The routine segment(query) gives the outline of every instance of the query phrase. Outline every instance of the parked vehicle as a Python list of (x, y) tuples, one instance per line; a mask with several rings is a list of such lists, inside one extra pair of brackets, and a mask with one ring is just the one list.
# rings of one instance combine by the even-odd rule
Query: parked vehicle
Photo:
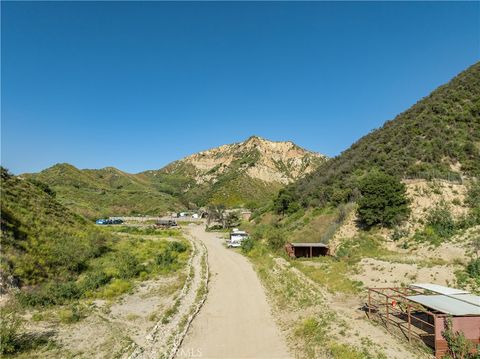
[(235, 228), (234, 228), (230, 234), (230, 239), (227, 243), (227, 247), (229, 248), (233, 247), (234, 248), (240, 247), (243, 241), (248, 238), (248, 233), (244, 231), (240, 231), (239, 229)]
[(98, 219), (96, 222), (96, 224), (101, 225), (121, 224), (125, 223), (120, 219)]
[(228, 241), (227, 244), (227, 248), (236, 248), (241, 247), (242, 243), (239, 241)]
[(171, 219), (167, 219), (165, 220), (158, 220), (155, 225), (156, 227), (163, 228), (177, 227), (177, 223), (176, 220)]

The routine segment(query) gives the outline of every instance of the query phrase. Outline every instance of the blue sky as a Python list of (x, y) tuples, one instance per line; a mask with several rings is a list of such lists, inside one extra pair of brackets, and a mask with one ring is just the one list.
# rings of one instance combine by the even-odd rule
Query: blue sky
[(194, 2), (2, 2), (1, 86), (2, 94), (1, 163), (15, 173), (38, 171), (59, 162), (68, 162), (81, 168), (117, 167), (130, 173), (159, 168), (171, 161), (200, 150), (243, 140), (254, 134), (274, 140), (291, 140), (306, 148), (332, 156), (339, 154), (362, 136), (391, 119), (480, 58), (480, 3), (418, 2)]

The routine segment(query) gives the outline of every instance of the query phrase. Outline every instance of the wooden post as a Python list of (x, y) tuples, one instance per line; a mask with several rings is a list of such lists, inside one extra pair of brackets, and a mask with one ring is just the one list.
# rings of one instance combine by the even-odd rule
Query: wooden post
[(408, 304), (408, 311), (407, 309), (408, 313), (408, 339), (410, 343), (411, 341), (411, 306), (412, 305)]
[(368, 316), (370, 320), (371, 318), (371, 289), (369, 289), (368, 294)]
[(313, 247), (311, 245), (310, 247), (310, 258), (312, 258), (312, 251)]
[(389, 330), (389, 297), (390, 296), (386, 295), (386, 328), (388, 332)]

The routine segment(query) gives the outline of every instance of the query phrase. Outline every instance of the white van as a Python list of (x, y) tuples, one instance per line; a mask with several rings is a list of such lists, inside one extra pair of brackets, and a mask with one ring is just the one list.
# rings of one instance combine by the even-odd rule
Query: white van
[(242, 242), (247, 238), (248, 238), (248, 233), (244, 231), (241, 231), (235, 228), (236, 229), (233, 229), (230, 235), (230, 239), (227, 244), (227, 247), (240, 247)]

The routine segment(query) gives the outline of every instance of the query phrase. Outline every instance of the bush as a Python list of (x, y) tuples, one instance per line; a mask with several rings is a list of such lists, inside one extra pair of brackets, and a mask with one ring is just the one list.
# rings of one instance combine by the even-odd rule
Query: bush
[(84, 279), (81, 283), (81, 287), (83, 292), (89, 291), (93, 291), (106, 284), (109, 283), (112, 277), (101, 271), (102, 272), (97, 272), (89, 273)]
[(480, 280), (480, 258), (476, 258), (478, 259), (473, 259), (468, 263), (467, 268), (467, 272), (469, 275), (471, 277), (475, 279)]
[(362, 179), (359, 186), (361, 197), (358, 201), (358, 208), (357, 210), (360, 221), (367, 226), (379, 225), (389, 227), (399, 223), (407, 217), (410, 211), (408, 204), (410, 204), (406, 196), (406, 190), (404, 184), (397, 178), (378, 171), (372, 171)]
[(52, 197), (56, 197), (56, 192), (47, 184), (43, 182), (36, 179), (30, 178), (28, 178), (28, 181), (37, 187), (44, 192)]
[(448, 348), (448, 352), (445, 358), (450, 358), (454, 359), (458, 358), (467, 359), (471, 359), (478, 358), (477, 356), (471, 353), (473, 348), (473, 344), (466, 338), (463, 332), (455, 331), (454, 332), (451, 318), (446, 318), (445, 323), (445, 328), (442, 335), (447, 342)]
[(1, 314), (0, 329), (0, 354), (12, 354), (18, 351), (20, 345), (18, 338), (19, 334), (18, 333), (22, 325), (20, 320), (18, 316), (13, 311), (3, 308), (0, 313)]
[(171, 267), (175, 262), (176, 264), (176, 257), (171, 250), (167, 249), (162, 253), (157, 256), (156, 260), (156, 264), (162, 268), (167, 269)]
[(125, 280), (118, 279), (114, 279), (113, 281), (102, 290), (101, 295), (103, 297), (109, 299), (116, 297), (127, 292), (132, 288), (132, 284), (129, 282)]
[(187, 250), (187, 246), (184, 244), (180, 242), (175, 241), (173, 242), (169, 242), (169, 249), (178, 253), (182, 253), (186, 251)]
[(241, 248), (243, 253), (247, 254), (253, 249), (255, 244), (255, 240), (252, 238), (248, 237), (248, 238), (242, 241)]
[(21, 305), (31, 307), (57, 305), (62, 304), (68, 301), (81, 298), (82, 292), (75, 282), (70, 281), (63, 283), (48, 283), (42, 287), (38, 287), (30, 291), (17, 293), (17, 297)]
[(391, 238), (393, 241), (397, 241), (408, 236), (408, 230), (396, 226), (393, 231)]
[(445, 203), (441, 202), (430, 212), (427, 218), (427, 225), (431, 227), (436, 234), (440, 237), (445, 239), (449, 238), (454, 234), (456, 229), (456, 225), (452, 215), (449, 208)]
[(274, 228), (276, 229), (272, 229), (272, 231), (267, 234), (267, 243), (270, 248), (274, 250), (277, 250), (281, 248), (285, 245), (286, 241), (286, 239), (284, 234), (280, 229)]
[(84, 316), (81, 309), (76, 305), (72, 305), (71, 307), (62, 309), (58, 311), (58, 317), (61, 323), (66, 324), (76, 323), (77, 322), (81, 320)]
[(127, 279), (135, 277), (142, 271), (143, 267), (139, 262), (136, 257), (126, 252), (120, 252), (116, 259), (116, 268), (118, 271), (118, 277), (122, 279)]

